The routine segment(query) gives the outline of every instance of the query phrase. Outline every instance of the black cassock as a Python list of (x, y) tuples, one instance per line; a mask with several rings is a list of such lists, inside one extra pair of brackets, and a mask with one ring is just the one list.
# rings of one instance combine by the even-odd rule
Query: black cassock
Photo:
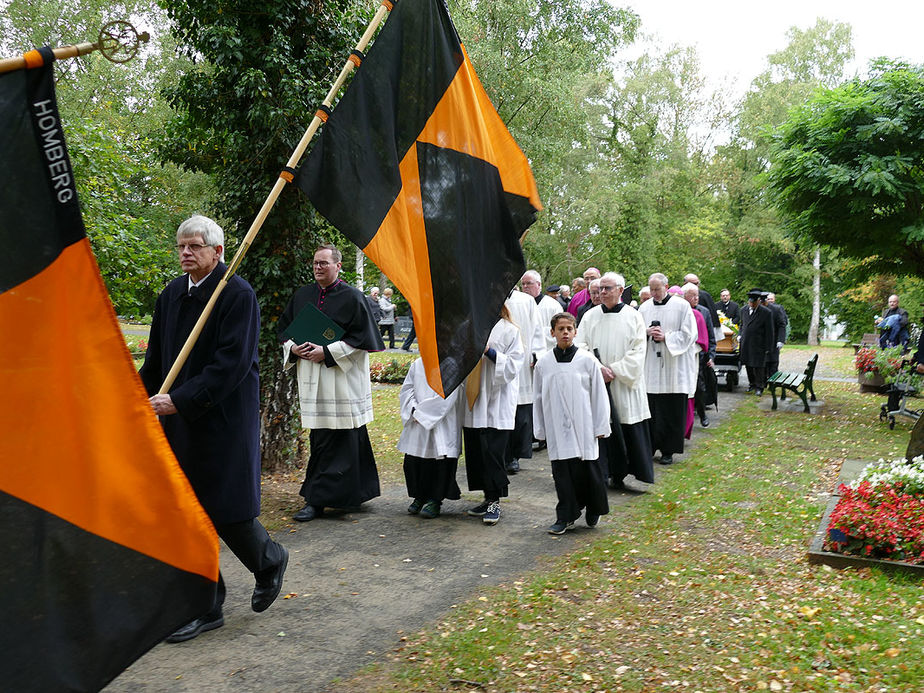
[(750, 305), (741, 309), (741, 326), (739, 334), (740, 346), (740, 362), (747, 367), (749, 381), (754, 388), (763, 389), (766, 384), (767, 375), (766, 368), (771, 356), (771, 350), (775, 348), (775, 331), (772, 312), (766, 307), (758, 305), (752, 314)]
[[(169, 392), (179, 413), (160, 418), (168, 440), (200, 502), (215, 524), (237, 523), (257, 517), (260, 513), (259, 384), (258, 364), (259, 310), (254, 291), (244, 279), (234, 275), (223, 291), (188, 359)], [(148, 348), (140, 374), (149, 396), (157, 392), (216, 286), (227, 269), (220, 262), (206, 280), (189, 296), (187, 275), (174, 279), (159, 296), (155, 307)]]

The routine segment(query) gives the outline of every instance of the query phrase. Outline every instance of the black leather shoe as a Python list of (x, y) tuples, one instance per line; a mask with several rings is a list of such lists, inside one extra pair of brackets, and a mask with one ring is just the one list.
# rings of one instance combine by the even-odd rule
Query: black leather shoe
[(702, 427), (706, 428), (710, 426), (710, 422), (709, 417), (705, 416), (701, 418), (701, 423)]
[(519, 459), (514, 459), (506, 463), (506, 472), (509, 474), (514, 474), (519, 473), (520, 469)]
[(265, 611), (275, 600), (280, 592), (283, 581), (284, 574), (287, 567), (289, 556), (289, 552), (284, 546), (280, 545), (282, 552), (282, 560), (270, 577), (262, 584), (258, 581), (254, 589), (252, 596), (252, 610), (259, 613)]
[(223, 615), (220, 610), (217, 615), (209, 614), (191, 621), (178, 629), (164, 640), (168, 643), (180, 643), (197, 637), (200, 633), (216, 629), (224, 625)]
[(323, 515), (323, 510), (309, 504), (307, 504), (302, 509), (293, 515), (293, 520), (300, 522), (307, 522)]
[(585, 519), (587, 527), (592, 528), (596, 527), (599, 521), (599, 515), (590, 513), (585, 513)]
[(673, 464), (673, 459), (672, 455), (663, 455), (660, 461), (660, 464), (665, 465), (669, 465)]

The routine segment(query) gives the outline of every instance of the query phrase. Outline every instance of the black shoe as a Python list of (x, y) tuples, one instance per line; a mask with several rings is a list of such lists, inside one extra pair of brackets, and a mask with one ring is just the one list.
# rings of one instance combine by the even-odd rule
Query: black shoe
[(660, 461), (660, 464), (665, 465), (669, 465), (673, 464), (673, 459), (672, 455), (662, 455), (662, 457)]
[(424, 504), (424, 499), (415, 498), (412, 503), (408, 506), (407, 511), (410, 514), (414, 515), (419, 513), (421, 509)]
[(567, 531), (574, 528), (574, 522), (569, 522), (558, 521), (550, 526), (547, 530), (548, 533), (554, 535), (563, 535)]
[(710, 421), (708, 417), (704, 415), (701, 419), (701, 423), (702, 427), (706, 428), (710, 426)]
[(600, 516), (596, 514), (586, 513), (585, 515), (585, 519), (587, 527), (592, 528), (596, 527), (599, 521)]
[(441, 512), (441, 502), (434, 500), (428, 500), (422, 507), (419, 513), (420, 518), (431, 519), (438, 517)]
[(293, 515), (293, 520), (300, 522), (307, 522), (319, 517), (323, 516), (323, 508), (318, 508), (307, 503), (302, 509)]
[(608, 484), (610, 489), (617, 490), (623, 490), (625, 487), (624, 481), (621, 479), (618, 480), (612, 477), (610, 477)]
[(200, 633), (216, 629), (224, 625), (223, 614), (219, 609), (217, 616), (211, 613), (196, 619), (182, 626), (164, 640), (168, 643), (177, 643), (186, 641), (197, 637)]
[(268, 579), (264, 580), (262, 585), (260, 580), (256, 584), (252, 594), (252, 610), (259, 613), (265, 611), (275, 600), (280, 592), (289, 557), (289, 552), (284, 546), (280, 545), (282, 552), (282, 557), (281, 561)]
[(466, 513), (467, 515), (475, 517), (483, 517), (486, 513), (488, 509), (489, 503), (486, 499), (484, 502), (474, 507), (467, 510)]
[(759, 397), (762, 395), (763, 389), (759, 388), (758, 387), (755, 391), (756, 396)]
[(509, 474), (515, 474), (519, 472), (520, 468), (519, 459), (515, 458), (506, 464), (506, 472)]

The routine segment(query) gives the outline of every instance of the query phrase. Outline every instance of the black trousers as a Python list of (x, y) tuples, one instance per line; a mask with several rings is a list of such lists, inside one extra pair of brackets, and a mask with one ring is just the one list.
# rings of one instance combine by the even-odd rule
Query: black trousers
[(766, 388), (767, 375), (767, 371), (766, 367), (759, 367), (746, 365), (746, 370), (749, 382), (753, 388), (762, 390)]
[(497, 500), (508, 495), (509, 480), (506, 473), (505, 454), (510, 431), (490, 428), (463, 428), (465, 463), (469, 490), (483, 490), (486, 500)]
[(677, 453), (683, 453), (687, 411), (687, 395), (683, 393), (677, 393), (655, 394), (649, 393), (648, 398), (650, 414), (649, 429), (652, 453), (656, 450), (661, 450), (662, 456)]
[[(257, 518), (241, 522), (215, 525), (216, 532), (238, 559), (254, 576), (257, 583), (265, 581), (276, 569), (282, 561), (282, 546), (270, 538), (266, 530)], [(216, 600), (209, 614), (216, 616), (221, 613), (226, 594), (225, 584), (220, 572), (216, 595)]]
[(607, 514), (609, 510), (603, 465), (597, 460), (583, 460), (576, 457), (565, 460), (551, 460), (552, 473), (558, 501), (556, 508), (556, 519), (560, 522), (572, 522), (579, 518), (585, 508), (588, 515), (600, 515)]
[(389, 347), (387, 348), (393, 349), (395, 348), (394, 341), (395, 341), (394, 332), (394, 324), (387, 324), (383, 325), (380, 325), (380, 333), (384, 340), (387, 333), (389, 340)]
[(416, 332), (415, 327), (412, 323), (411, 329), (408, 335), (403, 343), (401, 348), (404, 350), (409, 350), (412, 344), (416, 337)]

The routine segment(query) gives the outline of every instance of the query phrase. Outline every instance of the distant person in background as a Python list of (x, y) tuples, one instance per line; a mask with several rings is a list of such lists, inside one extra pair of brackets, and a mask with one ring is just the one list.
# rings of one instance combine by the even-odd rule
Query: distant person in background
[(384, 290), (383, 295), (379, 300), (379, 307), (381, 314), (378, 323), (383, 340), (387, 333), (389, 340), (388, 349), (395, 349), (395, 337), (394, 333), (395, 319), (395, 305), (390, 301), (394, 291), (389, 287)]
[(580, 325), (581, 320), (588, 310), (600, 304), (601, 302), (600, 279), (593, 279), (588, 286), (589, 301), (580, 306), (576, 317), (578, 325)]
[(374, 320), (378, 323), (382, 316), (382, 311), (379, 304), (380, 298), (380, 291), (378, 287), (372, 287), (369, 295), (366, 299)]
[(755, 288), (748, 292), (748, 306), (741, 309), (741, 326), (739, 334), (739, 351), (741, 364), (745, 365), (749, 382), (748, 391), (760, 396), (766, 386), (767, 378), (767, 363), (770, 358), (770, 353), (775, 344), (775, 329), (773, 323), (773, 316), (769, 309), (761, 304), (762, 291)]
[[(521, 279), (521, 284), (523, 292), (533, 297), (537, 305), (539, 330), (544, 336), (545, 351), (555, 347), (555, 341), (550, 331), (545, 329), (552, 317), (561, 311), (561, 304), (550, 294), (558, 292), (557, 284), (547, 288), (543, 295), (541, 277), (537, 271), (528, 269)], [(549, 291), (554, 288), (554, 292)]]
[(588, 267), (583, 274), (583, 279), (585, 284), (585, 288), (576, 292), (570, 302), (567, 310), (576, 317), (579, 308), (586, 303), (590, 301), (589, 288), (590, 282), (595, 279), (599, 279), (601, 273), (596, 267)]
[(731, 299), (730, 292), (728, 289), (723, 289), (720, 294), (720, 302), (716, 306), (717, 310), (719, 310), (730, 320), (736, 325), (740, 323), (740, 312), (739, 305)]
[(714, 299), (709, 292), (702, 288), (699, 277), (693, 273), (688, 273), (684, 278), (685, 283), (690, 283), (695, 285), (699, 288), (698, 305), (707, 309), (709, 313), (709, 317), (707, 321), (707, 327), (714, 331), (713, 337), (717, 339), (722, 339), (721, 324), (718, 315)]
[(907, 326), (909, 322), (909, 315), (907, 311), (899, 306), (899, 296), (892, 294), (888, 299), (888, 306), (882, 317), (875, 322), (881, 332), (880, 341), (880, 346), (884, 348), (900, 345), (905, 347), (910, 338)]
[(777, 372), (779, 368), (780, 351), (786, 340), (788, 321), (788, 316), (784, 308), (780, 305), (776, 303), (775, 294), (771, 292), (766, 292), (766, 299), (762, 298), (762, 303), (770, 310), (773, 315), (774, 335), (775, 333), (774, 344), (767, 362), (767, 374), (768, 378)]
[(651, 298), (651, 292), (650, 287), (646, 285), (639, 290), (638, 297), (637, 301), (639, 306)]
[(566, 310), (571, 297), (571, 289), (567, 284), (559, 285), (559, 294), (557, 299), (562, 305), (562, 310)]

